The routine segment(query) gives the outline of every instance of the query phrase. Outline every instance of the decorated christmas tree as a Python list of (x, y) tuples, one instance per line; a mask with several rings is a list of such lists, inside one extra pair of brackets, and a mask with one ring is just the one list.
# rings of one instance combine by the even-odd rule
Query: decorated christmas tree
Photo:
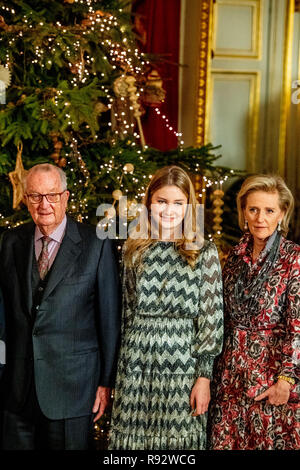
[[(0, 226), (10, 228), (29, 219), (22, 201), (21, 179), (25, 171), (33, 165), (42, 162), (54, 163), (66, 171), (71, 192), (69, 211), (77, 220), (97, 223), (96, 210), (98, 205), (105, 202), (114, 206), (122, 194), (128, 196), (128, 206), (140, 201), (150, 177), (157, 168), (169, 164), (179, 164), (193, 174), (207, 175), (207, 180), (213, 184), (227, 177), (230, 173), (229, 169), (215, 167), (216, 149), (210, 144), (200, 148), (184, 148), (181, 135), (174, 130), (179, 144), (177, 148), (164, 153), (148, 147), (143, 135), (141, 116), (146, 106), (155, 101), (159, 114), (159, 101), (167, 99), (155, 74), (149, 74), (151, 67), (149, 59), (138, 50), (129, 7), (118, 0), (93, 1), (89, 0), (14, 0), (7, 2), (0, 1), (0, 95)], [(202, 186), (201, 193), (203, 200), (206, 188)], [(168, 127), (168, 118), (163, 116)]]

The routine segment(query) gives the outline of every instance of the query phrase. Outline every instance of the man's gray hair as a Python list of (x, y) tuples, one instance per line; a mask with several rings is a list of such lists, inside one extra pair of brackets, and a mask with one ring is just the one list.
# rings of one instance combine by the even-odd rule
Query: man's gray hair
[(59, 167), (52, 164), (46, 163), (42, 163), (44, 164), (38, 164), (29, 169), (26, 175), (23, 179), (23, 189), (24, 193), (26, 193), (27, 187), (27, 178), (32, 175), (32, 174), (40, 171), (41, 172), (48, 172), (57, 171), (60, 177), (61, 181), (62, 191), (68, 190), (67, 189), (67, 177), (64, 171)]

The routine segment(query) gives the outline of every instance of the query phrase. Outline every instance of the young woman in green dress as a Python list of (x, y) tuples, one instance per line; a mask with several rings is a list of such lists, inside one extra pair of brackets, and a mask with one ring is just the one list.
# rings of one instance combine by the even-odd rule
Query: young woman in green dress
[(198, 224), (197, 213), (198, 206), (192, 183), (186, 172), (178, 167), (163, 167), (153, 176), (144, 196), (144, 208), (137, 224), (124, 245), (123, 252), (123, 326), (111, 426), (109, 449), (164, 450), (193, 450), (204, 449), (206, 444), (206, 426), (207, 412), (210, 399), (210, 384), (214, 359), (221, 352), (223, 337), (223, 309), (221, 271), (216, 247), (212, 242), (204, 241)]

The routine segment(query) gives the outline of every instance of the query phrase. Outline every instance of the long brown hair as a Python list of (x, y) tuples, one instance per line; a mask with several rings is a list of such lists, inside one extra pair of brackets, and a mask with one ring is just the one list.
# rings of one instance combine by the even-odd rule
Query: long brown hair
[[(202, 232), (197, 225), (198, 220), (196, 215), (197, 205), (197, 201), (193, 185), (188, 175), (182, 168), (173, 165), (159, 169), (153, 176), (146, 190), (143, 200), (143, 210), (134, 231), (130, 234), (128, 239), (125, 243), (124, 252), (125, 252), (124, 259), (127, 265), (137, 264), (141, 259), (142, 255), (149, 246), (155, 243), (156, 239), (151, 238), (151, 226), (150, 222), (152, 197), (155, 192), (165, 186), (176, 186), (184, 193), (187, 198), (187, 208), (183, 223), (192, 230), (183, 230), (181, 239), (175, 239), (175, 248), (189, 264), (193, 267), (199, 254), (199, 251), (203, 244), (203, 239)], [(190, 225), (187, 225), (186, 220), (190, 220)]]

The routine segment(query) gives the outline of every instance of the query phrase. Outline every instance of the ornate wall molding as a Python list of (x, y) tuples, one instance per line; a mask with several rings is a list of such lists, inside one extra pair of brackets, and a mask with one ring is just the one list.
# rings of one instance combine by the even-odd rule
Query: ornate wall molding
[(284, 57), (283, 68), (283, 75), (282, 92), (280, 112), (279, 142), (278, 157), (278, 171), (281, 176), (286, 177), (286, 145), (287, 123), (291, 99), (291, 88), (292, 66), (293, 29), (294, 23), (295, 4), (293, 0), (288, 0), (286, 8), (285, 31)]
[(198, 98), (197, 130), (196, 140), (196, 144), (200, 146), (206, 143), (207, 127), (207, 106), (208, 84), (208, 76), (210, 63), (211, 45), (211, 34), (212, 12), (212, 0), (202, 0), (201, 4), (200, 25), (199, 66), (199, 75)]
[[(218, 0), (215, 5), (214, 18), (214, 27), (212, 43), (212, 47), (214, 52), (214, 56), (220, 58), (233, 58), (240, 59), (244, 58), (261, 59), (261, 49), (262, 7), (262, 0)], [(218, 42), (218, 33), (223, 27), (228, 28), (227, 22), (231, 23), (240, 12), (244, 11), (244, 15), (241, 20), (239, 27), (243, 27), (248, 39), (248, 45), (244, 44), (244, 47), (241, 47), (239, 36), (239, 41), (235, 41), (229, 45), (230, 44), (222, 43), (228, 34), (223, 37), (223, 41)], [(224, 15), (227, 11), (227, 15)]]

